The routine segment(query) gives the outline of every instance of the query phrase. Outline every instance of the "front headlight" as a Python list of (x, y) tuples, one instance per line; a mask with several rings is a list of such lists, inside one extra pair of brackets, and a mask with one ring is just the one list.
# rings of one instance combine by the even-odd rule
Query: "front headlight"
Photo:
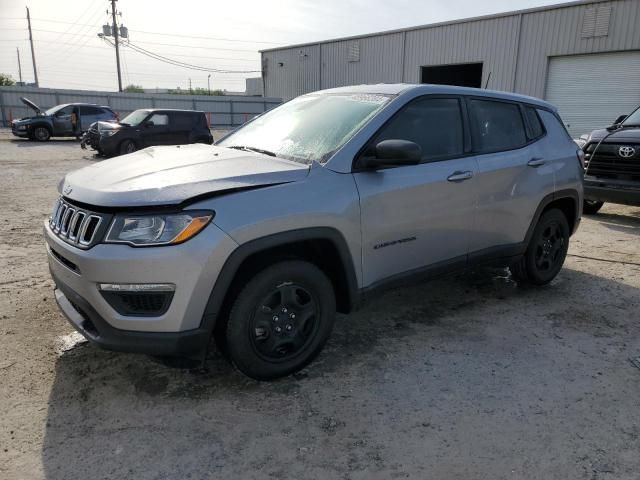
[(102, 130), (99, 134), (103, 137), (109, 137), (117, 133), (118, 130)]
[(184, 242), (198, 234), (211, 220), (214, 216), (214, 212), (208, 211), (187, 211), (179, 213), (143, 215), (118, 215), (114, 218), (106, 238), (105, 243), (125, 243), (133, 246), (172, 245)]

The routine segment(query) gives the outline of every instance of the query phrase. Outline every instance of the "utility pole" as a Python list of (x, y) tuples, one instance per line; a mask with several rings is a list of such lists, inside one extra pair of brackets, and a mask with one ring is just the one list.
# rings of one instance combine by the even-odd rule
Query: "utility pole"
[(208, 90), (208, 94), (210, 97), (211, 93), (210, 82), (211, 74), (208, 74), (207, 80)]
[(31, 25), (29, 8), (26, 6), (28, 24), (29, 36), (33, 66), (34, 74), (34, 78), (35, 86), (39, 88), (39, 84), (37, 72), (35, 55), (34, 50), (34, 46)]
[(189, 79), (189, 91), (191, 95), (192, 92), (192, 81), (190, 77)]
[(19, 72), (19, 81), (22, 86), (23, 83), (21, 66), (20, 54), (18, 46), (16, 49), (17, 55), (18, 66)]
[(116, 9), (115, 2), (118, 0), (108, 0), (111, 2), (112, 10), (113, 32), (115, 44), (116, 59), (117, 67), (118, 84), (119, 92), (123, 92), (122, 84), (120, 63), (119, 48), (119, 30), (118, 25), (116, 19)]

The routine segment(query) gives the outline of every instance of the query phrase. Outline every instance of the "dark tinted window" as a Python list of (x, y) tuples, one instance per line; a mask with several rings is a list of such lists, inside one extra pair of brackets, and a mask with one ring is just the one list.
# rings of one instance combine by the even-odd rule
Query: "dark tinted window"
[(174, 126), (177, 128), (191, 128), (194, 124), (194, 115), (192, 114), (181, 112), (173, 112), (169, 115), (171, 116), (172, 124)]
[(408, 140), (416, 143), (422, 147), (423, 161), (427, 161), (459, 155), (463, 154), (463, 124), (459, 100), (452, 98), (432, 98), (419, 100), (411, 103), (391, 119), (376, 138), (375, 144), (383, 140), (394, 139)]
[(80, 106), (80, 114), (83, 115), (98, 115), (102, 113), (102, 109), (96, 108), (98, 107), (88, 106)]
[(514, 149), (524, 145), (527, 141), (522, 116), (518, 105), (504, 102), (474, 99), (470, 101), (470, 122), (476, 150), (481, 153)]
[(525, 107), (525, 115), (527, 119), (528, 125), (528, 134), (530, 139), (536, 139), (540, 137), (544, 134), (544, 130), (542, 124), (535, 108), (531, 107)]

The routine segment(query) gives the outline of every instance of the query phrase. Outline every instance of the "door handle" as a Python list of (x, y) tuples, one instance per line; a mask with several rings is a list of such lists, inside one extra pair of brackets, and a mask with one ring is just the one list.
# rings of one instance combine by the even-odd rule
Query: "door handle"
[(448, 176), (447, 179), (448, 181), (453, 182), (461, 182), (472, 178), (473, 176), (473, 172), (469, 171), (457, 171)]
[(532, 158), (527, 164), (527, 165), (535, 168), (543, 165), (547, 162), (546, 161), (545, 159), (536, 157), (537, 158)]

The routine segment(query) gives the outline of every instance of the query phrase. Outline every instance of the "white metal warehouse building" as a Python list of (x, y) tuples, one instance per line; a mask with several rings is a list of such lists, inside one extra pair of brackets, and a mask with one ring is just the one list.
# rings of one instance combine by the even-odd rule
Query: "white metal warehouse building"
[(521, 93), (545, 99), (557, 106), (571, 133), (577, 135), (611, 123), (618, 115), (627, 113), (640, 104), (640, 0), (588, 0), (539, 8), (404, 29), (265, 50), (261, 52), (265, 95), (287, 100), (304, 93), (344, 85), (386, 83), (440, 83), (470, 86)]

